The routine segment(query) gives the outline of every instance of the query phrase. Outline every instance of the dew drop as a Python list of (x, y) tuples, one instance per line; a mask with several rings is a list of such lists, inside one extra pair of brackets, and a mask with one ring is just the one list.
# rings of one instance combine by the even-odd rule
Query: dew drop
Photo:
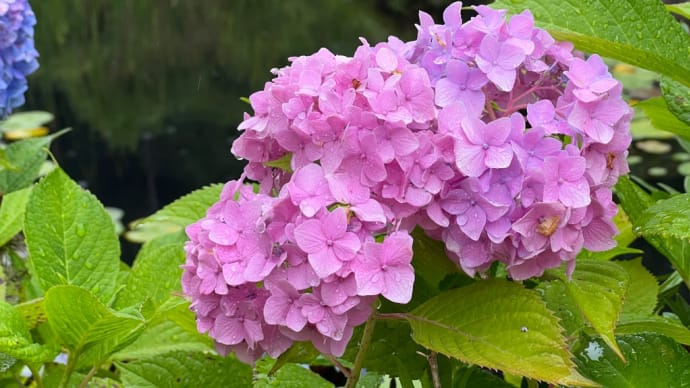
[(82, 223), (78, 223), (76, 226), (76, 232), (77, 236), (82, 237), (84, 237), (86, 232), (85, 229), (84, 225)]
[(524, 327), (521, 327), (521, 332), (526, 333), (529, 331), (527, 327), (526, 326), (522, 326)]
[(178, 341), (179, 339), (180, 338), (176, 335), (174, 335), (170, 337), (171, 341)]
[(85, 268), (90, 270), (94, 269), (94, 264), (90, 262), (87, 262), (84, 264)]

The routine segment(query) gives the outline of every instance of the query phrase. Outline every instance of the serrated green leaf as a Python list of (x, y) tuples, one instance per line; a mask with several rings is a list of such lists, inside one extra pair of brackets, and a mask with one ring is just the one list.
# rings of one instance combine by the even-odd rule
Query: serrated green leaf
[(680, 120), (672, 113), (663, 97), (653, 97), (639, 103), (635, 106), (641, 109), (650, 121), (653, 127), (659, 130), (665, 131), (676, 134), (684, 139), (690, 140), (690, 126)]
[(275, 374), (269, 375), (269, 371), (273, 370), (274, 360), (265, 358), (260, 360), (256, 364), (257, 377), (253, 382), (253, 388), (266, 388), (275, 386), (287, 388), (300, 388), (304, 387), (325, 388), (330, 388), (335, 386), (315, 373), (301, 365), (290, 363), (283, 365)]
[(536, 292), (526, 289), (519, 284), (498, 279), (491, 279), (443, 293), (420, 306), (406, 316), (413, 330), (413, 339), (424, 347), (468, 363), (521, 375), (555, 384), (591, 386), (592, 382), (581, 376), (576, 371), (556, 317), (546, 307)]
[(181, 291), (180, 281), (182, 274), (181, 266), (184, 262), (184, 252), (183, 245), (187, 238), (181, 230), (176, 233), (161, 236), (144, 244), (136, 257), (125, 287), (121, 292), (116, 301), (115, 308), (124, 308), (148, 299), (152, 302), (154, 308), (156, 308), (170, 297), (172, 292)]
[(564, 329), (564, 334), (568, 337), (574, 336), (578, 332), (584, 328), (586, 324), (583, 315), (572, 296), (569, 294), (563, 281), (557, 280), (540, 283), (535, 289), (542, 297), (546, 305), (559, 319), (559, 323)]
[(690, 87), (690, 53), (687, 49), (690, 44), (688, 35), (665, 9), (663, 3), (656, 0), (630, 0), (613, 2), (609, 0), (571, 0), (561, 1), (527, 0), (499, 0), (492, 4), (493, 8), (504, 8), (515, 14), (527, 8), (532, 12), (538, 25), (545, 28), (558, 40), (567, 40), (573, 42), (578, 49), (623, 61), (673, 78)]
[(140, 359), (130, 362), (116, 361), (117, 367), (120, 371), (122, 382), (126, 387), (135, 388), (153, 387), (157, 388), (200, 387), (208, 387), (245, 388), (251, 386), (252, 376), (252, 369), (247, 365), (242, 363), (231, 356), (223, 357), (210, 353), (173, 352), (150, 359)]
[(13, 165), (13, 169), (0, 170), (0, 193), (10, 193), (27, 187), (37, 179), (40, 168), (47, 155), (46, 150), (51, 141), (51, 137), (42, 137), (22, 140), (13, 143), (5, 148), (5, 155), (8, 161)]
[[(619, 178), (616, 188), (616, 193), (623, 207), (630, 218), (635, 231), (639, 233), (637, 228), (645, 224), (650, 216), (648, 209), (655, 204), (656, 200), (628, 178), (626, 176)], [(647, 234), (644, 237), (653, 247), (667, 258), (683, 279), (686, 285), (690, 285), (690, 242), (684, 239), (680, 239), (673, 236), (665, 236), (653, 234)]]
[(667, 77), (662, 77), (660, 85), (663, 93), (663, 97), (669, 110), (682, 122), (690, 125), (690, 87), (681, 84)]
[(181, 230), (186, 226), (198, 220), (204, 216), (208, 208), (214, 203), (218, 201), (221, 192), (223, 188), (223, 184), (214, 184), (194, 191), (178, 199), (150, 216), (134, 222), (130, 226), (132, 230), (125, 233), (127, 239), (134, 242), (144, 242), (167, 233), (174, 233)]
[(81, 286), (92, 291), (103, 302), (108, 301), (114, 293), (119, 266), (120, 245), (109, 216), (101, 204), (94, 196), (77, 185), (60, 169), (56, 169), (38, 183), (34, 188), (27, 206), (24, 229), (33, 274), (44, 291), (55, 285), (66, 284)]
[(630, 279), (630, 286), (627, 290), (624, 298), (624, 302), (622, 307), (621, 316), (648, 316), (653, 314), (657, 304), (657, 296), (659, 292), (659, 285), (656, 279), (642, 264), (641, 257), (636, 259), (624, 261), (616, 261), (616, 264), (623, 268), (628, 274)]
[(31, 191), (31, 187), (30, 187), (4, 195), (0, 204), (0, 246), (4, 245), (8, 242), (18, 233), (23, 229), (24, 217), (26, 207)]
[(618, 356), (623, 357), (621, 352), (615, 340), (614, 332), (615, 324), (618, 320), (623, 304), (623, 299), (630, 284), (630, 276), (623, 268), (614, 262), (596, 261), (583, 260), (578, 262), (570, 280), (564, 279), (566, 289), (572, 297), (581, 313), (594, 329), (614, 351)]
[(59, 348), (52, 345), (41, 345), (34, 342), (27, 326), (19, 313), (12, 305), (0, 300), (0, 353), (13, 359), (25, 361), (25, 362), (38, 364), (52, 360), (59, 352)]
[(80, 287), (69, 285), (53, 286), (46, 292), (44, 304), (48, 322), (62, 344), (71, 350), (71, 357), (79, 357), (80, 364), (96, 363), (106, 360), (110, 354), (129, 344), (140, 334), (144, 327), (144, 320), (138, 317), (113, 311), (108, 308), (99, 301), (94, 294)]
[(213, 344), (209, 337), (201, 334), (197, 331), (191, 332), (184, 329), (172, 321), (162, 321), (160, 323), (147, 327), (137, 339), (132, 343), (114, 354), (110, 359), (117, 360), (125, 360), (148, 359), (168, 353), (178, 351), (191, 353), (196, 352), (213, 351)]
[(601, 339), (592, 339), (579, 350), (575, 352), (579, 370), (586, 376), (605, 387), (620, 387), (637, 388), (660, 387), (685, 387), (690, 385), (690, 354), (670, 338), (649, 333), (620, 336), (618, 341), (627, 362), (622, 361), (602, 343)]
[(657, 316), (648, 316), (650, 317), (631, 318), (623, 320), (618, 325), (616, 330), (618, 335), (645, 333), (654, 333), (672, 338), (677, 342), (684, 345), (690, 345), (690, 330), (678, 320), (673, 320), (665, 317)]
[(690, 194), (685, 193), (673, 196), (667, 199), (658, 201), (647, 209), (640, 219), (639, 226), (635, 231), (645, 236), (650, 235), (668, 237), (670, 236), (681, 239), (690, 239)]

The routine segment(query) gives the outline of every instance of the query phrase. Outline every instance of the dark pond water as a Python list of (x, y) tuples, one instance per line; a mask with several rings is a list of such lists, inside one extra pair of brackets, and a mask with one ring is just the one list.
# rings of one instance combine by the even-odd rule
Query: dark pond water
[[(414, 27), (419, 9), (426, 9), (439, 19), (441, 11), (449, 1), (382, 0), (378, 1), (357, 0), (261, 0), (156, 0), (62, 0), (32, 2), (38, 21), (36, 28), (36, 45), (40, 53), (41, 69), (31, 77), (26, 109), (48, 110), (56, 114), (55, 128), (72, 127), (72, 131), (55, 142), (53, 150), (62, 167), (74, 178), (87, 187), (106, 205), (123, 209), (125, 222), (147, 215), (185, 193), (209, 183), (226, 181), (239, 175), (243, 165), (231, 156), (229, 150), (243, 113), (249, 106), (239, 100), (260, 88), (271, 78), (270, 69), (286, 65), (288, 56), (309, 54), (324, 46), (339, 54), (351, 55), (361, 36), (375, 43), (392, 34), (411, 40), (416, 34)], [(126, 245), (125, 256), (129, 261), (134, 250)]]

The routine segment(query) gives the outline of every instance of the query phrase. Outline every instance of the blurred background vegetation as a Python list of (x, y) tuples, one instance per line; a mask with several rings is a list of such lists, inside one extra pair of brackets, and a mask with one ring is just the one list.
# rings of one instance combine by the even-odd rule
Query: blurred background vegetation
[(338, 54), (351, 55), (361, 36), (372, 42), (384, 40), (392, 33), (406, 39), (414, 39), (418, 9), (424, 9), (438, 16), (449, 1), (429, 0), (289, 0), (203, 0), (62, 0), (31, 2), (38, 19), (36, 29), (36, 46), (40, 53), (41, 69), (31, 77), (26, 109), (46, 110), (56, 114), (55, 128), (71, 126), (73, 131), (56, 142), (54, 149), (58, 160), (67, 171), (108, 205), (125, 209), (125, 221), (143, 216), (185, 193), (211, 182), (222, 182), (238, 176), (242, 166), (228, 151), (243, 113), (251, 108), (239, 98), (248, 96), (272, 78), (269, 69), (286, 65), (288, 56), (309, 55), (324, 46)]

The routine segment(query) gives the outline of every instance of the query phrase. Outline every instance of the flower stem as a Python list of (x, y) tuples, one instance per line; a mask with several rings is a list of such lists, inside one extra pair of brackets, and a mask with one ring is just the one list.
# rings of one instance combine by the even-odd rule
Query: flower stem
[(59, 387), (68, 387), (69, 382), (72, 374), (76, 366), (76, 364), (79, 354), (68, 354), (68, 361), (66, 366), (65, 371), (59, 384)]
[(360, 340), (359, 349), (355, 359), (354, 365), (350, 372), (350, 375), (347, 381), (345, 388), (355, 388), (360, 376), (361, 371), (370, 343), (372, 339), (376, 320), (375, 314), (372, 314), (367, 321), (364, 328), (364, 331)]
[(27, 365), (32, 374), (32, 377), (35, 383), (37, 388), (43, 388), (44, 386), (42, 379), (40, 375), (40, 367), (37, 368), (37, 367), (29, 363)]
[(78, 388), (83, 388), (87, 387), (88, 383), (98, 370), (98, 365), (94, 365), (93, 367), (84, 378), (79, 385)]

